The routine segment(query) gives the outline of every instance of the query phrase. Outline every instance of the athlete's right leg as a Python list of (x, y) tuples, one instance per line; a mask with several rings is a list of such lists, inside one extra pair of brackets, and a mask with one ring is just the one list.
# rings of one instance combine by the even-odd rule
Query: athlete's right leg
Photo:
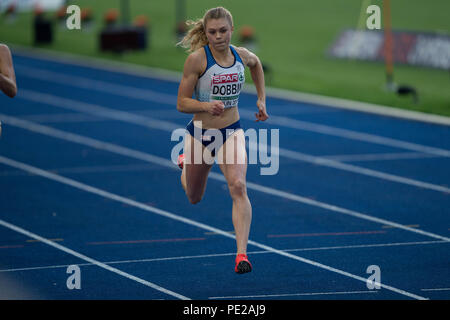
[[(188, 132), (185, 137), (184, 154), (185, 158), (181, 178), (181, 183), (188, 199), (193, 204), (199, 203), (205, 193), (208, 175), (212, 165), (205, 163), (203, 156), (203, 152), (205, 148), (200, 142), (194, 139)], [(193, 157), (196, 152), (195, 158)]]

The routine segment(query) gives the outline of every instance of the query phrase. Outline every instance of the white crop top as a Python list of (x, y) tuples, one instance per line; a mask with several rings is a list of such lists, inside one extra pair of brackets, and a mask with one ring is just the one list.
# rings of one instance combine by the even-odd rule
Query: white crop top
[(239, 55), (231, 45), (230, 48), (234, 56), (234, 62), (232, 66), (228, 67), (222, 67), (216, 62), (207, 44), (204, 47), (207, 59), (207, 66), (205, 71), (198, 79), (195, 89), (195, 95), (196, 99), (203, 102), (215, 100), (219, 100), (223, 102), (225, 108), (237, 107), (238, 103), (239, 97), (243, 85), (245, 81), (245, 75), (244, 73), (245, 67)]

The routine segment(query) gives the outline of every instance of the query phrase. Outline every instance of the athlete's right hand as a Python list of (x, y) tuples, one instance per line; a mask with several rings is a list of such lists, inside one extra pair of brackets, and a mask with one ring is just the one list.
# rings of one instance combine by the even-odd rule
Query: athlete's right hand
[(223, 102), (215, 100), (212, 101), (207, 103), (205, 107), (205, 111), (215, 116), (221, 115), (224, 111), (224, 106)]

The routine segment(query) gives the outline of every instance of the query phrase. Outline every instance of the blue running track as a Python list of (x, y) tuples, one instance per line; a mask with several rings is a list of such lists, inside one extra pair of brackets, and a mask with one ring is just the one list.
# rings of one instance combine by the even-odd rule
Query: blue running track
[[(231, 218), (231, 202), (226, 184), (217, 165), (212, 169), (204, 199), (194, 206), (189, 203), (180, 185), (180, 170), (171, 161), (171, 150), (179, 141), (170, 141), (173, 130), (185, 127), (191, 116), (176, 111), (177, 82), (150, 73), (146, 76), (107, 68), (98, 68), (62, 60), (54, 61), (27, 53), (13, 52), (19, 93), (14, 99), (0, 95), (0, 118), (3, 130), (0, 140), (0, 299), (190, 299), (203, 300), (246, 299), (349, 299), (353, 300), (450, 299), (450, 126), (340, 109), (283, 98), (267, 97), (267, 107), (270, 119), (264, 123), (254, 122), (255, 94), (242, 93), (240, 104), (241, 123), (245, 129), (279, 129), (279, 169), (276, 175), (261, 175), (262, 163), (249, 165), (247, 177), (249, 198), (254, 209), (248, 251), (254, 270), (246, 275), (234, 274), (235, 243)], [(80, 289), (68, 289), (72, 274), (68, 266), (79, 266)], [(381, 288), (371, 288), (366, 279), (380, 274)], [(376, 266), (380, 273), (367, 272), (369, 266)]]

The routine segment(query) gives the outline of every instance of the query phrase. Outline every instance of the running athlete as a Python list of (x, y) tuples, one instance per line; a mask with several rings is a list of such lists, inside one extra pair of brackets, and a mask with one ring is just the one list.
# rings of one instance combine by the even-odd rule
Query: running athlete
[(177, 111), (193, 114), (193, 118), (186, 127), (187, 131), (184, 142), (184, 154), (179, 156), (178, 163), (182, 169), (181, 183), (191, 204), (198, 203), (203, 197), (206, 187), (207, 178), (213, 163), (207, 160), (217, 156), (223, 160), (218, 162), (227, 182), (232, 201), (232, 219), (235, 231), (237, 248), (235, 263), (235, 273), (251, 272), (252, 266), (246, 253), (252, 214), (252, 207), (247, 195), (246, 182), (247, 158), (244, 132), (241, 127), (238, 106), (240, 92), (245, 80), (244, 69), (248, 66), (257, 91), (257, 106), (256, 121), (264, 121), (269, 118), (266, 111), (264, 75), (261, 62), (257, 56), (245, 48), (230, 45), (233, 28), (232, 14), (222, 6), (207, 11), (202, 19), (188, 22), (191, 28), (179, 44), (190, 52), (185, 62), (183, 74), (179, 87), (177, 103)]
[(0, 90), (8, 96), (12, 98), (17, 94), (17, 90), (16, 81), (12, 58), (11, 53), (8, 47), (4, 44), (0, 44)]

